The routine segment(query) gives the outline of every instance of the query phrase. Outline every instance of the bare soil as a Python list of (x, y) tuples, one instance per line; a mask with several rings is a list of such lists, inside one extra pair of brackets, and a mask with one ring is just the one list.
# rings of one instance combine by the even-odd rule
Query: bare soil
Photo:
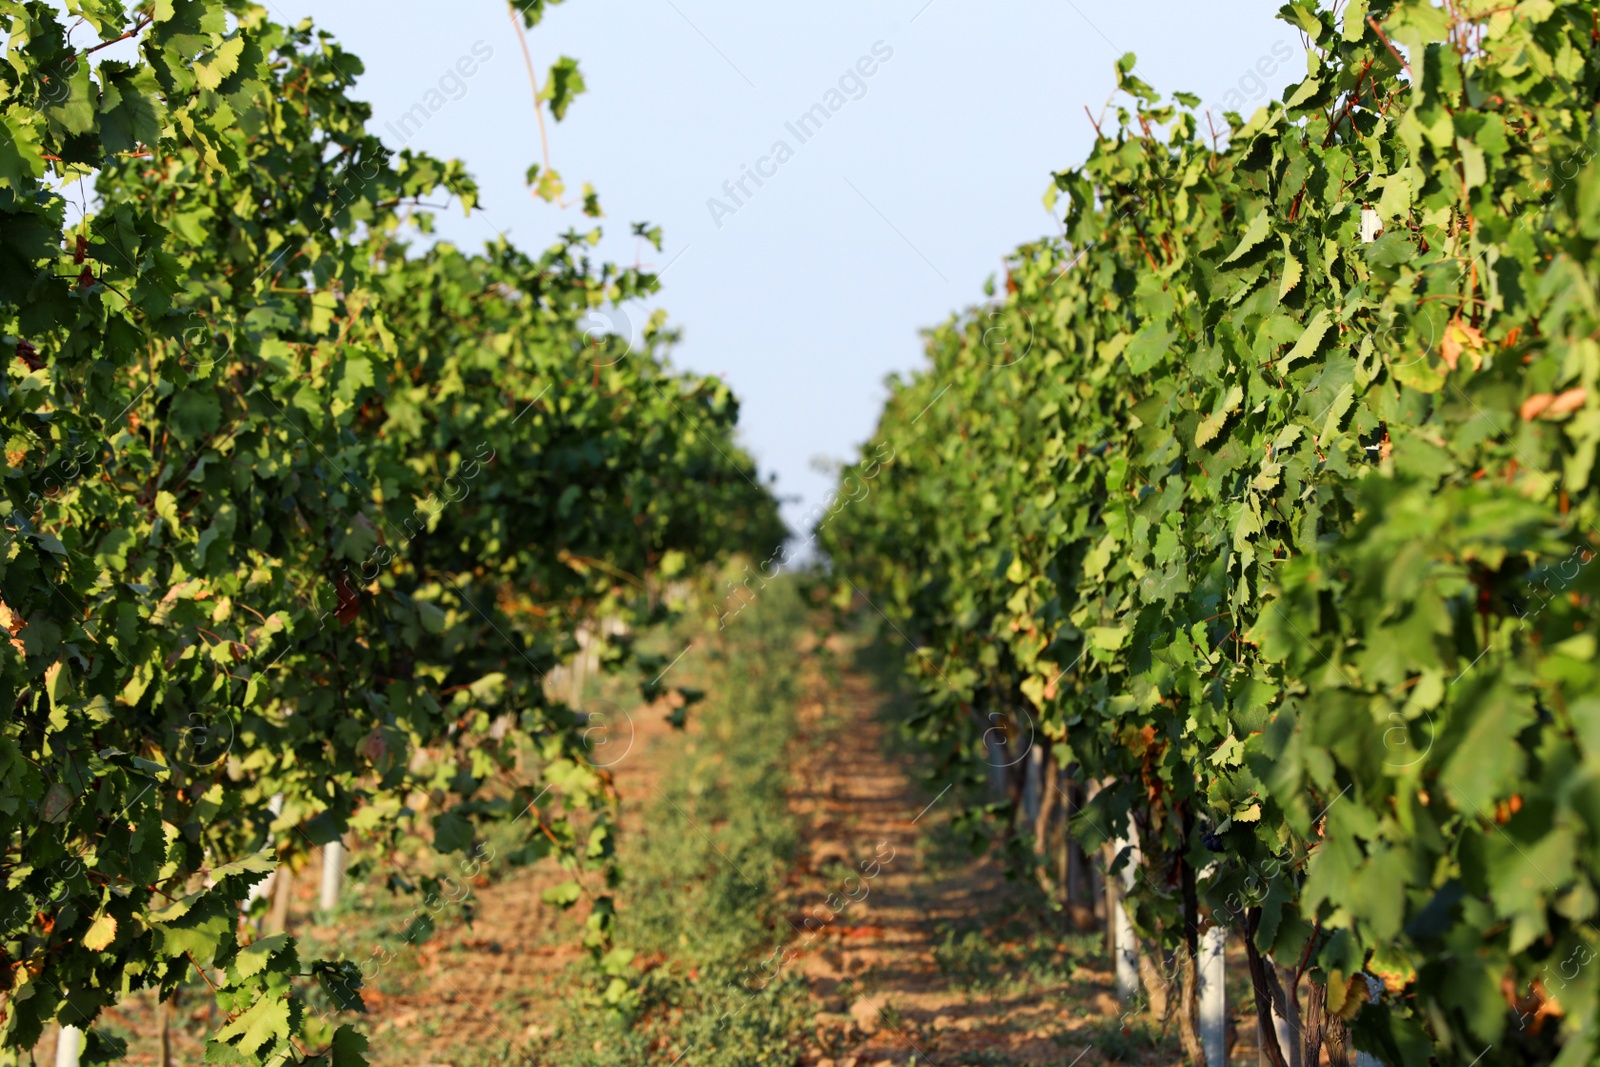
[[(807, 845), (792, 895), (791, 922), (803, 927), (796, 964), (807, 978), (816, 1008), (816, 1067), (852, 1067), (888, 1064), (1175, 1064), (1182, 1061), (1174, 1038), (1138, 1049), (1137, 1034), (1146, 1027), (1119, 1025), (1112, 975), (1100, 956), (1082, 953), (1096, 938), (1070, 934), (1061, 913), (1051, 914), (1034, 888), (1008, 880), (992, 849), (975, 857), (950, 838), (951, 797), (914, 784), (902, 759), (889, 755), (885, 734), (885, 696), (859, 671), (845, 670), (821, 701), (802, 707), (791, 802)], [(830, 898), (845, 907), (826, 923)]]
[[(795, 1064), (810, 1067), (879, 1067), (883, 1065), (1128, 1064), (1150, 1067), (1183, 1062), (1174, 1032), (1143, 1016), (1122, 1016), (1098, 934), (1075, 933), (1033, 886), (1008, 880), (994, 848), (973, 856), (952, 828), (952, 796), (914, 782), (906, 759), (888, 752), (887, 697), (864, 672), (850, 667), (850, 647), (835, 635), (822, 658), (808, 641), (795, 651), (807, 662), (788, 800), (804, 845), (786, 886), (784, 906), (794, 933), (790, 966), (805, 979), (814, 1011), (811, 1032), (799, 1036)], [(454, 913), (441, 911), (433, 938), (398, 950), (363, 992), (370, 1014), (363, 1022), (375, 1067), (467, 1067), (514, 1062), (503, 1050), (524, 1047), (557, 1019), (572, 984), (561, 973), (582, 955), (572, 931), (584, 913), (560, 915), (540, 901), (541, 891), (567, 875), (542, 866), (473, 879), (477, 916), (470, 926)], [(615, 725), (614, 743), (632, 745), (613, 768), (629, 826), (652, 807), (663, 768), (681, 742), (659, 707), (636, 709)], [(335, 923), (318, 922), (315, 866), (294, 877), (290, 930), (310, 942), (342, 945), (354, 959), (385, 942), (405, 914), (344, 912)], [(157, 1065), (156, 1007), (147, 993), (106, 1012), (100, 1025), (129, 1039), (131, 1065)], [(186, 993), (172, 1014), (172, 1063), (199, 1063), (214, 1018), (204, 988)], [(51, 1063), (54, 1036), (36, 1053)]]

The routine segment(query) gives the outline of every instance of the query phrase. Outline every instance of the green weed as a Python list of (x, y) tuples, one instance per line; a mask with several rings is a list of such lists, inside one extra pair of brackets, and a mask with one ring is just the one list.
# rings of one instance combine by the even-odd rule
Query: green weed
[[(789, 934), (780, 909), (782, 880), (799, 842), (785, 800), (785, 755), (795, 729), (794, 714), (800, 679), (793, 647), (804, 621), (803, 606), (788, 582), (777, 581), (764, 589), (759, 600), (729, 625), (723, 645), (695, 649), (693, 667), (711, 696), (692, 711), (693, 727), (669, 758), (656, 800), (642, 822), (623, 836), (624, 904), (619, 913), (617, 941), (655, 963), (645, 974), (634, 973), (627, 1010), (613, 1008), (598, 993), (604, 986), (591, 981), (554, 1030), (529, 1050), (540, 1062), (575, 1067), (622, 1067), (669, 1062), (681, 1053), (698, 1067), (743, 1067), (792, 1064), (811, 1017), (803, 982), (772, 958)], [(575, 970), (568, 979), (583, 983), (583, 971)]]

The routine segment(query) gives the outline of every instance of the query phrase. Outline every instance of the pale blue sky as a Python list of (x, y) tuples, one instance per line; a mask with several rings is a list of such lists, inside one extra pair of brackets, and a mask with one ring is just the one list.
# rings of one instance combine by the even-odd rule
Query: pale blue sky
[[(1139, 54), (1138, 74), (1163, 93), (1188, 89), (1219, 111), (1244, 101), (1246, 114), (1304, 71), (1299, 33), (1273, 17), (1279, 0), (1077, 0), (825, 2), (781, 6), (716, 0), (567, 0), (529, 36), (540, 77), (562, 53), (578, 58), (590, 89), (549, 132), (554, 163), (574, 194), (588, 180), (600, 193), (610, 259), (670, 265), (659, 300), (684, 335), (674, 359), (681, 366), (724, 376), (743, 399), (742, 440), (796, 503), (785, 508), (791, 523), (824, 497), (833, 479), (811, 468), (812, 457), (849, 458), (873, 430), (887, 373), (921, 365), (919, 330), (976, 301), (1009, 248), (1057, 228), (1040, 201), (1051, 171), (1081, 162), (1091, 142), (1084, 104), (1098, 114), (1113, 85), (1112, 63), (1125, 50)], [(481, 212), (442, 220), (447, 238), (473, 247), (499, 229), (525, 248), (542, 248), (557, 231), (589, 220), (533, 201), (522, 180), (540, 150), (526, 68), (505, 4), (491, 0), (267, 0), (278, 19), (314, 18), (367, 64), (354, 93), (374, 106), (374, 127), (387, 142), (463, 159), (484, 189)], [(786, 127), (834, 89), (849, 70), (843, 106), (804, 144)], [(707, 207), (711, 197), (734, 206), (723, 185), (759, 163), (769, 175), (731, 215)], [(627, 225), (639, 219), (664, 227), (666, 251), (638, 250)], [(443, 101), (425, 123), (397, 136), (407, 110)], [(791, 159), (761, 161), (781, 139), (794, 151)]]

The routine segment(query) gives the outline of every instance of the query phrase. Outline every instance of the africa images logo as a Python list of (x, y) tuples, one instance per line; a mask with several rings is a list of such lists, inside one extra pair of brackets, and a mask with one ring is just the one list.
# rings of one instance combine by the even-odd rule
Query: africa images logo
[[(862, 100), (869, 91), (868, 81), (895, 55), (893, 48), (880, 39), (871, 46), (871, 55), (863, 55), (840, 76), (835, 87), (830, 87), (819, 102), (813, 105), (793, 121), (784, 124), (799, 146), (804, 145), (820, 133), (824, 125), (851, 100)], [(736, 214), (767, 181), (776, 177), (780, 167), (795, 157), (797, 150), (786, 140), (781, 138), (774, 142), (768, 153), (755, 160), (754, 165), (742, 164), (740, 175), (723, 183), (722, 190), (728, 200), (712, 197), (707, 200), (708, 210), (718, 229), (722, 228), (724, 218)]]

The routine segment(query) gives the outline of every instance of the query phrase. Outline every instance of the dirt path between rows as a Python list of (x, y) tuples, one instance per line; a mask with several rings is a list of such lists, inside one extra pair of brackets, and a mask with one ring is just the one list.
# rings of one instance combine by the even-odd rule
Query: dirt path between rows
[[(371, 1040), (367, 1058), (374, 1067), (472, 1067), (497, 1060), (492, 1049), (519, 1048), (549, 1029), (556, 1016), (549, 1008), (563, 993), (562, 971), (585, 955), (574, 931), (588, 911), (583, 903), (567, 916), (541, 901), (541, 892), (569, 876), (550, 865), (509, 869), (503, 859), (488, 859), (473, 878), (445, 868), (471, 889), (476, 916), (469, 926), (453, 907), (435, 911), (439, 932), (415, 945), (401, 941), (415, 899), (394, 897), (380, 887), (388, 876), (411, 873), (404, 861), (379, 862), (366, 877), (367, 889), (347, 877), (345, 895), (377, 901), (376, 910), (341, 914), (331, 921), (317, 910), (320, 858), (314, 855), (311, 864), (291, 879), (290, 932), (310, 946), (334, 946), (362, 966), (368, 977), (361, 994), (368, 1012), (359, 1025)], [(616, 780), (626, 826), (639, 824), (651, 804), (665, 758), (660, 750), (673, 738), (666, 704), (624, 712), (616, 703), (603, 702), (608, 718), (593, 740), (596, 762), (608, 764)], [(102, 1012), (101, 1031), (129, 1041), (129, 1067), (156, 1067), (158, 1023), (154, 996), (144, 991)], [(173, 1064), (201, 1063), (206, 1037), (221, 1023), (210, 997), (186, 988), (174, 1008), (170, 1036)], [(36, 1051), (38, 1063), (54, 1062), (55, 1033), (52, 1028)], [(481, 1046), (483, 1058), (464, 1062), (461, 1049)]]
[[(950, 793), (916, 784), (910, 757), (889, 753), (890, 699), (853, 661), (851, 643), (835, 634), (820, 651), (811, 640), (783, 653), (800, 656), (804, 683), (790, 759), (789, 805), (803, 843), (783, 893), (784, 912), (795, 929), (788, 966), (809, 988), (812, 1031), (799, 1036), (796, 1067), (857, 1067), (1123, 1063), (1147, 1067), (1181, 1063), (1175, 1040), (1142, 1018), (1121, 1019), (1097, 934), (1074, 934), (1033, 887), (1008, 880), (993, 848), (975, 856), (951, 824), (957, 807)], [(583, 912), (562, 918), (539, 900), (541, 891), (564, 875), (543, 868), (493, 871), (472, 880), (478, 916), (471, 925), (442, 912), (438, 932), (421, 945), (400, 948), (364, 988), (373, 1067), (489, 1067), (548, 1032), (572, 988), (561, 972), (583, 954), (572, 933)], [(659, 705), (616, 717), (608, 738), (626, 826), (640, 827), (659, 797), (657, 785), (681, 744)], [(387, 871), (368, 874), (367, 906), (329, 921), (315, 912), (316, 866), (295, 877), (292, 930), (309, 941), (360, 959), (393, 940), (406, 914), (389, 911), (377, 886)], [(105, 1025), (130, 1039), (130, 1063), (155, 1065), (154, 1004), (147, 993), (106, 1012)], [(216, 1018), (206, 999), (188, 994), (173, 1019), (174, 1063), (198, 1062)]]
[[(880, 1067), (885, 1064), (1090, 1064), (1102, 1063), (1174, 1064), (1182, 1061), (1171, 1043), (1120, 1020), (1111, 974), (1095, 951), (1096, 935), (1071, 935), (1030, 888), (1008, 880), (992, 849), (975, 858), (954, 839), (950, 823), (955, 807), (948, 793), (925, 791), (913, 782), (903, 759), (889, 755), (886, 743), (886, 698), (861, 671), (845, 669), (815, 702), (802, 706), (791, 801), (805, 844), (790, 900), (790, 922), (806, 931), (795, 938), (796, 961), (818, 1008), (814, 1067)], [(829, 644), (845, 654), (848, 646), (832, 637)]]

